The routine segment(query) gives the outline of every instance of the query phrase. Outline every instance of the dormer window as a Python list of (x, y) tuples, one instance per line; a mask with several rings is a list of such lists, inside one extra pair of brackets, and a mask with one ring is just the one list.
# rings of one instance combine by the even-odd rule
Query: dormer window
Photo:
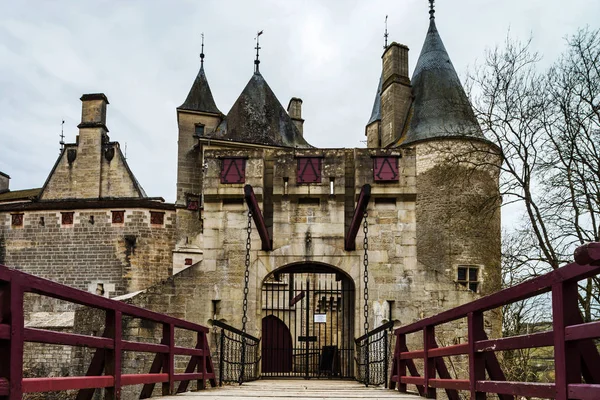
[(195, 136), (196, 136), (200, 137), (204, 135), (205, 130), (205, 126), (202, 124), (196, 124), (195, 127)]

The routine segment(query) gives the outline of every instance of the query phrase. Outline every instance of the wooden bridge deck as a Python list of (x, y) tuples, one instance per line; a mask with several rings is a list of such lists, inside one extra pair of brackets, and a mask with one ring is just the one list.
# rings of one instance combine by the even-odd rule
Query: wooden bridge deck
[(363, 385), (354, 381), (324, 380), (305, 380), (301, 379), (293, 380), (261, 380), (245, 383), (241, 386), (232, 385), (195, 392), (189, 392), (174, 396), (162, 397), (162, 399), (171, 399), (196, 398), (204, 400), (216, 400), (220, 399), (233, 400), (249, 400), (261, 398), (271, 400), (282, 400), (295, 399), (299, 400), (330, 399), (394, 399), (398, 400), (409, 399), (417, 399), (417, 396), (410, 394), (404, 394), (381, 387), (371, 387), (367, 388)]

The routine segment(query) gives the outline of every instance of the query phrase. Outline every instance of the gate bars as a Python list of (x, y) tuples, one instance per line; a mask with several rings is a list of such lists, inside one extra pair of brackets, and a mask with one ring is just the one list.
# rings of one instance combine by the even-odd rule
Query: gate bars
[(388, 369), (390, 366), (390, 346), (391, 342), (389, 339), (393, 325), (393, 321), (389, 321), (355, 340), (356, 348), (356, 356), (355, 360), (358, 366), (356, 380), (366, 385), (384, 385), (388, 388)]
[(258, 367), (260, 362), (259, 349), (260, 340), (229, 325), (219, 321), (213, 321), (213, 326), (221, 328), (219, 339), (219, 385), (222, 386), (224, 382), (247, 382), (257, 380), (260, 376)]

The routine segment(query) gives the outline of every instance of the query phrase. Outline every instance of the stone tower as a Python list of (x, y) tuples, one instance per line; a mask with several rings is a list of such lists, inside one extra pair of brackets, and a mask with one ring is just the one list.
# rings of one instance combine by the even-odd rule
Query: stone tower
[(201, 260), (200, 244), (197, 239), (202, 230), (201, 218), (202, 200), (203, 167), (202, 159), (203, 147), (198, 142), (198, 138), (215, 130), (224, 117), (216, 106), (204, 69), (204, 53), (202, 49), (200, 69), (183, 104), (177, 108), (178, 137), (177, 190), (176, 205), (177, 209), (178, 233), (178, 243), (174, 263), (181, 262), (179, 259), (191, 260), (195, 263)]

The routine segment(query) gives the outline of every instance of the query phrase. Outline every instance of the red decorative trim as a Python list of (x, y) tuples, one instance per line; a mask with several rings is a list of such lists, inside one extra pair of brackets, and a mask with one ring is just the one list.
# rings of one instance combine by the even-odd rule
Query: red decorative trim
[(163, 225), (164, 221), (164, 212), (150, 211), (150, 223), (153, 225)]
[(322, 176), (321, 172), (322, 166), (322, 157), (303, 157), (297, 159), (297, 183), (301, 184), (312, 183), (321, 183)]
[(223, 158), (221, 161), (221, 171), (220, 178), (221, 184), (234, 184), (245, 183), (245, 176), (246, 160), (242, 158)]
[(375, 182), (397, 182), (399, 179), (398, 162), (398, 158), (395, 156), (378, 156), (373, 158), (373, 174)]
[(198, 200), (194, 200), (188, 199), (187, 202), (187, 210), (194, 211), (200, 210), (199, 209), (199, 202)]
[(185, 261), (185, 265), (191, 265), (193, 264), (193, 260), (190, 258), (186, 258)]
[(62, 225), (72, 225), (74, 220), (74, 212), (61, 212), (61, 221)]
[(112, 223), (115, 224), (120, 224), (124, 223), (124, 215), (125, 211), (124, 210), (120, 210), (118, 211), (112, 211)]

